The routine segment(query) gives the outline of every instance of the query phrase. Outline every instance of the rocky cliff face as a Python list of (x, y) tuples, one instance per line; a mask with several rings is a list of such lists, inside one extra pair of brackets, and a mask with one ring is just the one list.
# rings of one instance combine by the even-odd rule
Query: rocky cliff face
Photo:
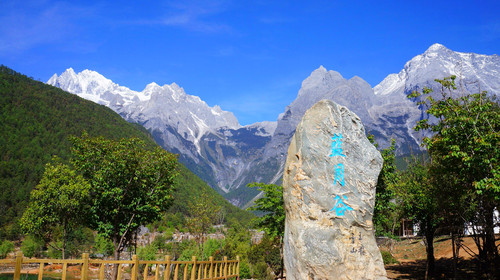
[[(218, 106), (210, 107), (198, 97), (186, 94), (184, 89), (175, 84), (159, 86), (155, 83), (148, 84), (142, 92), (133, 91), (115, 83), (94, 71), (85, 70), (77, 74), (70, 68), (59, 76), (54, 75), (47, 83), (103, 105), (108, 106), (128, 121), (140, 124), (149, 130), (160, 145), (170, 151), (179, 154), (181, 162), (216, 189), (223, 194), (243, 182), (250, 183), (252, 179), (245, 179), (245, 171), (258, 158), (265, 143), (269, 141), (275, 129), (275, 123), (267, 122), (258, 123), (243, 127), (232, 113), (223, 110)], [(236, 198), (235, 204), (239, 204)]]
[(210, 107), (198, 97), (187, 94), (182, 88), (175, 84), (160, 86), (154, 83), (147, 85), (143, 91), (137, 92), (116, 84), (96, 72), (87, 70), (77, 74), (71, 68), (59, 76), (54, 75), (48, 83), (95, 102), (110, 107), (129, 121), (138, 123), (150, 130), (157, 142), (167, 150), (180, 154), (180, 161), (236, 205), (242, 206), (256, 195), (255, 190), (246, 188), (246, 184), (255, 181), (280, 184), (287, 150), (296, 127), (306, 111), (314, 104), (323, 99), (331, 100), (350, 109), (361, 118), (368, 132), (374, 134), (378, 143), (383, 147), (387, 146), (392, 138), (396, 139), (398, 153), (418, 150), (422, 135), (414, 132), (413, 127), (425, 114), (423, 108), (416, 105), (416, 100), (410, 100), (405, 97), (414, 90), (421, 90), (424, 86), (435, 87), (434, 79), (456, 74), (460, 81), (459, 89), (468, 92), (486, 90), (493, 95), (500, 94), (500, 57), (496, 55), (484, 55), (454, 52), (439, 44), (434, 44), (426, 52), (411, 59), (398, 74), (392, 74), (372, 89), (370, 85), (359, 77), (344, 79), (340, 73), (320, 67), (304, 80), (296, 98), (279, 117), (276, 122), (264, 122), (242, 127), (232, 113), (222, 110), (219, 106)]

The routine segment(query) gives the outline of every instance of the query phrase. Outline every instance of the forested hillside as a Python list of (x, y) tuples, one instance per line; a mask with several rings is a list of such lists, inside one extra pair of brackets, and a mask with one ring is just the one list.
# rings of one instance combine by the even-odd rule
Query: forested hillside
[[(112, 139), (135, 137), (144, 140), (149, 148), (156, 146), (150, 135), (143, 127), (128, 123), (110, 109), (30, 78), (1, 65), (0, 71), (0, 143), (0, 238), (11, 238), (19, 234), (18, 220), (27, 205), (30, 192), (39, 181), (43, 173), (45, 164), (55, 155), (61, 158), (65, 161), (69, 160), (71, 143), (67, 140), (70, 135), (80, 136), (84, 130), (91, 136), (101, 136)], [(177, 189), (171, 211), (179, 211), (186, 214), (188, 201), (195, 201), (202, 192), (206, 192), (210, 199), (225, 208), (226, 219), (236, 219), (242, 222), (248, 222), (253, 215), (232, 206), (200, 179), (183, 166), (180, 166), (181, 174), (178, 178)]]

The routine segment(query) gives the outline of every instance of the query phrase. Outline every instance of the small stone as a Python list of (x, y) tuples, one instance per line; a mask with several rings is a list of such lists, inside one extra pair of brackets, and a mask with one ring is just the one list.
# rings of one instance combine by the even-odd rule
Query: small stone
[(323, 279), (387, 279), (381, 255), (376, 243), (372, 221), (375, 198), (375, 187), (383, 162), (380, 152), (370, 143), (365, 134), (364, 127), (358, 116), (347, 109), (331, 101), (322, 100), (308, 110), (297, 127), (288, 151), (284, 175), (284, 198), (286, 214), (286, 221), (284, 241), (284, 263), (288, 280)]

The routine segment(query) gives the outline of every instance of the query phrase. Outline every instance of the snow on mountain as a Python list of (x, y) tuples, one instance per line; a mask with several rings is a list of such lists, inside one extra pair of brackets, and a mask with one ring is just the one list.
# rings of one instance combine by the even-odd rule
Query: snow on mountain
[[(218, 106), (210, 107), (197, 96), (186, 94), (183, 88), (174, 83), (161, 86), (155, 83), (150, 83), (140, 93), (119, 85), (104, 77), (95, 71), (85, 70), (77, 74), (70, 68), (59, 76), (55, 75), (51, 77), (47, 83), (55, 86), (84, 98), (109, 107), (130, 122), (139, 123), (150, 131), (158, 144), (170, 151), (179, 154), (179, 160), (214, 188), (226, 192), (232, 189), (251, 182), (251, 178), (245, 172), (261, 153), (260, 151), (268, 141), (276, 128), (276, 122), (264, 122), (242, 127), (234, 115), (230, 112), (224, 111)], [(235, 204), (240, 200), (235, 199)]]
[(435, 78), (441, 78), (453, 75), (457, 75), (457, 82), (462, 82), (468, 92), (477, 92), (479, 88), (477, 83), (479, 83), (481, 90), (485, 90), (489, 92), (498, 94), (500, 91), (500, 57), (497, 55), (486, 55), (470, 53), (455, 52), (438, 43), (434, 44), (422, 54), (416, 56), (405, 64), (403, 69), (397, 74), (391, 74), (385, 78), (382, 82), (374, 87), (375, 94), (379, 96), (389, 96), (384, 101), (389, 102), (392, 98), (396, 97), (397, 99), (406, 98), (406, 93), (416, 89), (421, 89), (425, 86), (431, 87)]
[(440, 79), (453, 75), (457, 76), (456, 82), (459, 92), (468, 93), (475, 93), (485, 90), (491, 95), (498, 95), (500, 91), (500, 57), (496, 55), (486, 55), (470, 53), (455, 52), (440, 44), (434, 44), (422, 54), (416, 56), (406, 63), (401, 71), (397, 74), (390, 74), (379, 84), (373, 88), (377, 99), (377, 104), (370, 108), (370, 114), (375, 122), (372, 127), (377, 137), (387, 139), (394, 138), (400, 143), (405, 143), (407, 148), (417, 149), (425, 132), (416, 133), (413, 128), (416, 124), (425, 114), (425, 108), (417, 105), (415, 100), (409, 100), (406, 96), (413, 91), (417, 90), (421, 91), (425, 87), (434, 89), (433, 97), (439, 98), (439, 84), (433, 79)]
[(189, 95), (175, 83), (161, 86), (155, 83), (148, 84), (143, 91), (137, 92), (116, 84), (94, 71), (85, 70), (77, 74), (70, 68), (59, 76), (54, 75), (47, 83), (111, 108), (129, 121), (139, 123), (148, 129), (159, 144), (168, 150), (179, 154), (179, 160), (214, 188), (225, 193), (226, 198), (235, 205), (242, 206), (258, 194), (257, 190), (244, 187), (251, 182), (280, 183), (288, 147), (296, 127), (306, 110), (322, 99), (327, 99), (347, 107), (359, 116), (368, 132), (373, 134), (382, 148), (390, 144), (390, 139), (396, 139), (398, 154), (418, 149), (423, 134), (414, 132), (413, 127), (425, 115), (424, 108), (417, 106), (414, 100), (407, 99), (406, 95), (414, 90), (420, 90), (425, 86), (437, 89), (433, 79), (456, 75), (459, 88), (471, 93), (486, 90), (493, 95), (500, 94), (500, 57), (496, 55), (486, 55), (455, 52), (439, 44), (434, 44), (426, 51), (407, 62), (399, 73), (389, 75), (373, 89), (366, 81), (356, 76), (346, 80), (340, 73), (320, 67), (304, 80), (295, 100), (287, 106), (276, 122), (263, 122), (241, 127), (232, 112), (223, 111), (219, 106), (210, 107), (197, 96)]
[(371, 87), (367, 82), (358, 77), (354, 77), (348, 80), (342, 77), (340, 73), (332, 70), (328, 71), (321, 65), (319, 68), (315, 70), (304, 80), (296, 98), (290, 105), (286, 107), (285, 112), (279, 116), (276, 130), (270, 143), (267, 145), (265, 157), (274, 157), (279, 154), (281, 158), (286, 154), (289, 143), (297, 125), (300, 121), (306, 110), (319, 101), (323, 99), (333, 100), (339, 104), (347, 107), (360, 116), (363, 121), (367, 122), (371, 122), (371, 118), (368, 112), (374, 101), (375, 96)]
[(124, 106), (133, 102), (134, 98), (138, 98), (140, 100), (145, 100), (149, 98), (147, 95), (133, 91), (127, 88), (114, 83), (98, 73), (94, 71), (86, 70), (76, 74), (72, 68), (69, 68), (58, 77), (56, 73), (51, 77), (47, 83), (48, 84), (61, 88), (67, 91), (78, 95), (81, 97), (103, 105), (110, 106), (112, 103), (116, 106)]
[(224, 111), (218, 106), (210, 107), (197, 96), (189, 95), (185, 93), (184, 89), (175, 84), (160, 86), (154, 82), (147, 85), (143, 91), (138, 92), (117, 84), (94, 71), (85, 70), (77, 74), (70, 67), (58, 77), (55, 73), (47, 83), (84, 98), (109, 107), (130, 121), (141, 123), (147, 128), (152, 130), (159, 129), (166, 124), (175, 128), (179, 134), (189, 141), (194, 142), (198, 152), (200, 151), (199, 140), (208, 131), (212, 131), (222, 127), (228, 127), (232, 129), (241, 128), (236, 117), (230, 112)]

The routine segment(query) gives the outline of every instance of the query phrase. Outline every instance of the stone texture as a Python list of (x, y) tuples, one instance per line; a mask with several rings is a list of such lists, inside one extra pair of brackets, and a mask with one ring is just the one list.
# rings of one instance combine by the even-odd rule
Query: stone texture
[(286, 221), (284, 241), (284, 258), (287, 280), (326, 279), (387, 279), (380, 252), (375, 241), (372, 219), (375, 199), (375, 187), (383, 162), (381, 155), (366, 137), (364, 128), (359, 118), (345, 107), (330, 101), (322, 100), (309, 109), (298, 126), (289, 148), (284, 173), (284, 197), (286, 213)]

